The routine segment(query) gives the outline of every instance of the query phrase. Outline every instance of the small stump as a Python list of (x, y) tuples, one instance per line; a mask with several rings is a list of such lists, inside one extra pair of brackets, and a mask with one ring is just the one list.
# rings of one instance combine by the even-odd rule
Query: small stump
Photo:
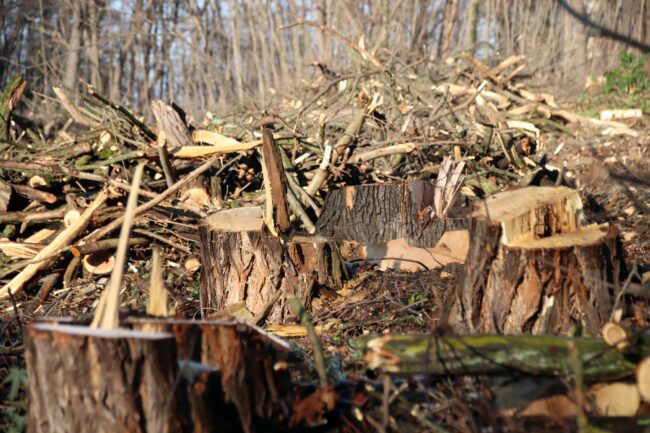
[(618, 280), (621, 262), (616, 231), (613, 227), (587, 226), (582, 217), (582, 203), (576, 191), (563, 187), (529, 187), (496, 194), (477, 204), (470, 220), (470, 242), (465, 271), (459, 280), (457, 297), (451, 319), (460, 332), (502, 333), (511, 334), (530, 332), (537, 334), (546, 333), (567, 333), (573, 323), (580, 323), (588, 335), (598, 335), (601, 327), (609, 318), (613, 307), (612, 283)]
[(292, 396), (292, 388), (288, 368), (277, 368), (291, 359), (291, 348), (286, 342), (258, 328), (237, 320), (201, 321), (170, 319), (132, 319), (129, 324), (135, 329), (156, 329), (173, 334), (178, 346), (178, 358), (181, 365), (181, 374), (191, 370), (191, 377), (186, 377), (191, 386), (189, 396), (192, 406), (192, 418), (195, 422), (200, 421), (203, 426), (219, 426), (218, 431), (229, 432), (283, 431), (290, 416), (288, 404)]
[(286, 242), (268, 232), (263, 222), (261, 207), (246, 207), (220, 211), (204, 219), (199, 229), (202, 261), (201, 284), (201, 307), (204, 318), (212, 317), (216, 312), (240, 303), (256, 318), (265, 317), (271, 322), (278, 323), (294, 318), (294, 314), (285, 299), (288, 294), (295, 294), (304, 306), (309, 307), (315, 288), (322, 287), (337, 290), (340, 286), (345, 270), (336, 243), (317, 236), (300, 236)]
[(187, 401), (181, 389), (175, 385), (178, 369), (174, 336), (169, 333), (154, 333), (125, 330), (102, 330), (64, 324), (36, 323), (26, 328), (26, 346), (25, 353), (29, 384), (28, 432), (110, 432), (119, 431), (142, 432), (185, 432), (191, 424), (187, 411)]

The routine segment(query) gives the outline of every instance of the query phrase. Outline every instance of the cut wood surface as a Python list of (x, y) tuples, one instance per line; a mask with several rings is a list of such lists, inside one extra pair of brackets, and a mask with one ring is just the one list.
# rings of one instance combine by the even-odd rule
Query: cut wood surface
[(456, 303), (451, 319), (457, 329), (465, 332), (536, 333), (567, 333), (573, 324), (579, 324), (588, 335), (598, 335), (602, 325), (609, 319), (613, 305), (612, 286), (619, 276), (621, 262), (616, 231), (614, 227), (586, 226), (582, 216), (582, 204), (577, 192), (563, 187), (529, 187), (496, 194), (484, 201), (477, 203), (470, 219), (470, 244), (465, 271), (459, 280)]
[(289, 211), (287, 200), (287, 182), (280, 155), (272, 134), (271, 130), (267, 128), (263, 128), (262, 132), (263, 138), (262, 152), (263, 156), (264, 174), (269, 177), (265, 181), (265, 188), (270, 188), (270, 192), (267, 191), (271, 198), (271, 202), (266, 203), (267, 212), (272, 212), (272, 223), (275, 231), (276, 227), (281, 234), (288, 232), (291, 226)]
[(236, 208), (215, 213), (204, 220), (199, 229), (201, 249), (201, 305), (203, 317), (209, 318), (223, 309), (243, 301), (249, 312), (256, 318), (266, 318), (273, 323), (281, 322), (294, 316), (286, 301), (286, 294), (296, 294), (303, 305), (310, 305), (314, 290), (318, 287), (336, 289), (340, 286), (345, 270), (336, 243), (320, 237), (301, 236), (299, 240), (290, 240), (284, 245), (281, 239), (272, 235), (262, 223), (262, 208)]
[(340, 241), (356, 241), (364, 245), (381, 244), (392, 240), (404, 238), (411, 245), (421, 247), (434, 247), (446, 231), (466, 229), (467, 221), (463, 217), (464, 208), (453, 209), (448, 218), (431, 218), (434, 205), (435, 184), (425, 181), (404, 181), (388, 184), (370, 184), (355, 186), (347, 186), (339, 190), (330, 191), (326, 197), (322, 212), (316, 225), (316, 233), (326, 236), (331, 236)]

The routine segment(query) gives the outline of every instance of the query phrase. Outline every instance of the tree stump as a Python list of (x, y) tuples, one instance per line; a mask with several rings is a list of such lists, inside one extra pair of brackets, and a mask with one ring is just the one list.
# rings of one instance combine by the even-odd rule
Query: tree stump
[(26, 362), (29, 384), (28, 432), (113, 432), (118, 431), (141, 432), (183, 432), (191, 429), (191, 421), (187, 415), (187, 401), (175, 383), (178, 371), (175, 339), (171, 333), (147, 333), (128, 330), (103, 330), (63, 324), (37, 323), (26, 328)]
[(459, 280), (456, 303), (450, 318), (459, 331), (514, 334), (527, 332), (566, 334), (574, 323), (581, 324), (587, 334), (598, 335), (601, 327), (610, 317), (613, 301), (610, 289), (619, 277), (621, 258), (616, 230), (612, 227), (587, 226), (583, 220), (582, 203), (576, 191), (563, 187), (528, 187), (496, 194), (477, 204), (470, 219), (470, 242), (465, 271)]
[(371, 184), (355, 186), (347, 186), (342, 189), (329, 192), (325, 200), (322, 212), (316, 225), (316, 233), (339, 240), (356, 241), (363, 245), (383, 244), (391, 240), (404, 239), (412, 246), (421, 247), (432, 247), (436, 245), (445, 232), (465, 229), (468, 224), (463, 214), (464, 208), (453, 208), (448, 217), (441, 218), (431, 217), (434, 201), (435, 184), (426, 181), (413, 180), (387, 184)]
[(276, 368), (290, 359), (291, 349), (286, 342), (258, 328), (237, 320), (199, 321), (168, 319), (136, 319), (129, 322), (136, 329), (147, 329), (153, 327), (173, 334), (178, 345), (178, 359), (182, 366), (181, 371), (188, 369), (196, 372), (188, 381), (194, 384), (189, 394), (194, 420), (200, 419), (206, 425), (219, 425), (222, 432), (245, 432), (280, 431), (287, 426), (292, 388), (287, 368)]
[(199, 229), (202, 262), (201, 281), (201, 305), (203, 317), (209, 318), (222, 309), (241, 303), (257, 319), (265, 317), (271, 322), (282, 322), (296, 317), (285, 299), (288, 294), (295, 294), (304, 306), (309, 307), (315, 287), (324, 287), (336, 290), (340, 287), (345, 270), (336, 243), (318, 236), (301, 236), (288, 240), (284, 246), (282, 239), (269, 233), (263, 222), (262, 209), (257, 206), (220, 211), (204, 219)]

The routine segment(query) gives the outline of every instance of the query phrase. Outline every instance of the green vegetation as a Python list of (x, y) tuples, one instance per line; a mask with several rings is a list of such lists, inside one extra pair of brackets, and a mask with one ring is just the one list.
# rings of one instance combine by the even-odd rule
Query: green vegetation
[(620, 62), (619, 66), (608, 70), (604, 73), (605, 81), (600, 90), (601, 94), (614, 95), (620, 97), (611, 100), (610, 105), (616, 108), (639, 108), (645, 112), (650, 112), (650, 98), (648, 98), (648, 92), (650, 92), (650, 73), (645, 71), (645, 65), (647, 61), (647, 57), (642, 55), (635, 55), (626, 51), (622, 51), (619, 56)]
[(2, 385), (6, 385), (8, 389), (3, 410), (0, 413), (0, 429), (8, 433), (17, 433), (25, 431), (27, 422), (26, 414), (27, 404), (26, 392), (27, 384), (27, 376), (25, 368), (10, 367)]
[(601, 89), (602, 92), (607, 93), (632, 94), (650, 91), (650, 74), (645, 72), (644, 67), (647, 61), (646, 57), (642, 55), (636, 56), (630, 52), (622, 51), (619, 56), (621, 66), (607, 70), (604, 74), (606, 82)]

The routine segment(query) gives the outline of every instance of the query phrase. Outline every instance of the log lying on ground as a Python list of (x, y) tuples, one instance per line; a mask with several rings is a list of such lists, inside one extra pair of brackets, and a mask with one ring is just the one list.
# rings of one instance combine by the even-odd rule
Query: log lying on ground
[(147, 333), (125, 330), (105, 330), (61, 324), (39, 323), (26, 328), (26, 363), (29, 381), (28, 423), (30, 432), (111, 432), (115, 431), (152, 432), (187, 432), (191, 421), (187, 415), (187, 401), (176, 381), (178, 369), (174, 336), (169, 333)]
[(342, 189), (329, 192), (316, 226), (316, 233), (333, 237), (337, 240), (356, 241), (363, 245), (382, 244), (395, 239), (406, 239), (410, 245), (421, 247), (434, 247), (446, 231), (466, 229), (467, 221), (458, 213), (459, 209), (453, 209), (449, 216), (444, 218), (431, 218), (431, 211), (434, 206), (435, 184), (425, 181), (413, 180), (389, 184), (370, 184), (355, 186), (347, 186)]
[(135, 329), (149, 328), (153, 325), (162, 331), (172, 333), (178, 346), (178, 358), (181, 363), (181, 373), (192, 372), (189, 382), (200, 383), (190, 395), (192, 409), (196, 416), (209, 417), (207, 426), (217, 421), (221, 431), (231, 431), (256, 432), (280, 430), (289, 418), (288, 408), (292, 387), (288, 369), (279, 367), (290, 359), (290, 347), (286, 342), (246, 323), (237, 320), (199, 321), (168, 319), (132, 319), (129, 324)]
[[(409, 375), (420, 374), (443, 375), (516, 374), (544, 376), (573, 376), (575, 368), (570, 352), (569, 343), (574, 342), (577, 351), (583, 363), (584, 380), (589, 382), (612, 380), (631, 377), (635, 374), (637, 356), (626, 357), (627, 352), (622, 353), (607, 345), (604, 341), (593, 338), (570, 338), (555, 336), (509, 335), (488, 335), (436, 337), (425, 335), (387, 335), (368, 341), (366, 359), (370, 368), (377, 368), (388, 373)], [(636, 356), (640, 353), (650, 354), (649, 338), (646, 332), (632, 353)]]
[(306, 307), (310, 305), (314, 289), (318, 287), (339, 289), (345, 270), (336, 243), (318, 236), (301, 236), (295, 240), (288, 240), (284, 246), (281, 239), (270, 234), (264, 224), (262, 209), (257, 206), (220, 211), (205, 218), (199, 228), (202, 261), (201, 278), (201, 305), (203, 317), (210, 318), (220, 310), (243, 302), (247, 310), (258, 320), (265, 318), (271, 322), (282, 322), (293, 318), (294, 314), (285, 300), (286, 294), (295, 294)]
[(601, 327), (609, 318), (613, 304), (613, 297), (610, 289), (619, 277), (621, 262), (616, 230), (612, 227), (587, 226), (582, 219), (582, 204), (576, 191), (562, 187), (528, 187), (497, 194), (477, 204), (470, 220), (470, 244), (465, 271), (458, 282), (456, 303), (450, 318), (454, 327), (460, 332), (539, 333), (567, 333), (573, 324), (580, 324), (588, 335), (597, 335)]

